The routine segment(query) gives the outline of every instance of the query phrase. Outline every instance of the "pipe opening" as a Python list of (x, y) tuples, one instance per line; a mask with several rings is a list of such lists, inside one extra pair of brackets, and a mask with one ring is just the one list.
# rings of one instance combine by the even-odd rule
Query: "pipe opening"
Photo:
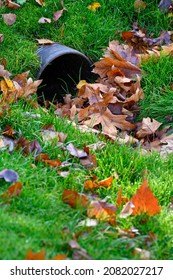
[(43, 80), (37, 92), (38, 100), (47, 100), (55, 102), (63, 102), (63, 97), (69, 93), (75, 96), (77, 92), (76, 86), (80, 80), (84, 79), (89, 83), (92, 79), (93, 74), (91, 72), (92, 68), (91, 67), (91, 62), (84, 56), (79, 54), (73, 53), (68, 53), (70, 54), (65, 54), (58, 57), (51, 61), (43, 70), (39, 76), (39, 79), (43, 79)]

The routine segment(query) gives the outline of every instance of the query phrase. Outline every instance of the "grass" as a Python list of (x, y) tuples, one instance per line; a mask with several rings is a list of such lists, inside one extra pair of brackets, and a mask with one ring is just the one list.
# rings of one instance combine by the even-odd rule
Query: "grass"
[[(78, 241), (93, 259), (135, 259), (140, 257), (133, 254), (134, 248), (138, 247), (150, 251), (152, 259), (173, 259), (173, 251), (172, 247), (173, 233), (172, 213), (169, 207), (173, 194), (172, 186), (173, 178), (172, 170), (173, 166), (173, 156), (171, 155), (166, 159), (161, 158), (159, 154), (155, 153), (143, 155), (139, 148), (135, 149), (127, 145), (121, 145), (107, 141), (104, 150), (95, 152), (98, 166), (94, 171), (95, 175), (101, 180), (110, 176), (115, 170), (120, 177), (114, 180), (112, 188), (97, 191), (100, 198), (106, 198), (108, 202), (115, 203), (118, 190), (122, 186), (124, 196), (131, 197), (142, 183), (142, 171), (147, 168), (149, 184), (163, 209), (159, 215), (149, 218), (143, 223), (142, 217), (129, 217), (125, 219), (117, 218), (117, 226), (123, 229), (137, 228), (140, 234), (134, 238), (119, 236), (117, 230), (112, 226), (103, 222), (88, 230), (85, 226), (80, 227), (79, 222), (87, 217), (83, 208), (72, 209), (62, 201), (62, 193), (65, 188), (84, 192), (83, 182), (90, 176), (90, 172), (83, 168), (77, 159), (71, 158), (69, 154), (63, 151), (57, 146), (50, 143), (44, 143), (40, 134), (42, 126), (48, 123), (52, 123), (57, 131), (68, 133), (66, 144), (72, 142), (79, 148), (83, 148), (84, 143), (89, 144), (100, 141), (99, 137), (92, 134), (82, 133), (63, 120), (56, 117), (53, 112), (45, 113), (42, 108), (34, 109), (20, 101), (11, 106), (11, 111), (7, 116), (0, 119), (0, 133), (6, 125), (11, 125), (17, 132), (30, 141), (35, 140), (39, 141), (44, 153), (48, 153), (52, 159), (57, 157), (62, 161), (74, 162), (78, 166), (79, 170), (70, 169), (70, 175), (65, 178), (60, 177), (55, 169), (36, 162), (33, 154), (25, 156), (19, 151), (8, 152), (0, 149), (0, 170), (7, 168), (16, 170), (23, 185), (21, 195), (13, 199), (10, 204), (5, 204), (0, 199), (0, 259), (24, 259), (29, 247), (36, 253), (44, 248), (49, 259), (60, 253), (67, 254), (68, 258), (72, 258), (72, 252), (68, 245), (68, 241), (73, 238), (74, 234), (79, 235)], [(40, 7), (34, 0), (25, 2), (21, 9), (15, 11), (18, 20), (13, 26), (6, 26), (1, 20), (0, 25), (0, 33), (4, 34), (4, 40), (0, 45), (0, 58), (7, 59), (7, 69), (14, 75), (29, 70), (34, 78), (39, 68), (39, 63), (36, 53), (37, 47), (36, 38), (47, 38), (77, 49), (83, 52), (94, 62), (102, 56), (104, 48), (108, 46), (108, 41), (114, 39), (121, 39), (116, 31), (130, 30), (134, 21), (138, 21), (140, 27), (146, 27), (148, 32), (158, 36), (162, 30), (171, 30), (170, 18), (158, 10), (156, 2), (147, 0), (147, 8), (139, 14), (135, 12), (133, 6), (134, 0), (124, 1), (114, 0), (110, 1), (100, 0), (101, 9), (95, 12), (90, 11), (86, 8), (93, 1), (64, 1), (67, 9), (59, 21), (44, 25), (38, 24), (38, 19), (43, 16), (52, 18), (53, 12), (61, 8), (58, 1), (46, 1), (46, 6)], [(153, 117), (167, 124), (167, 115), (171, 121), (172, 111), (171, 105), (172, 91), (169, 87), (172, 82), (172, 60), (168, 57), (163, 57), (156, 63), (151, 60), (147, 63), (142, 65), (143, 73), (142, 86), (146, 97), (141, 103), (141, 117)], [(27, 111), (34, 113), (40, 113), (41, 117), (35, 119), (22, 115)], [(0, 194), (4, 193), (10, 184), (1, 179)], [(153, 242), (146, 240), (150, 231), (157, 235)], [(2, 13), (11, 12), (8, 8), (2, 7)], [(84, 234), (80, 234), (83, 229)]]

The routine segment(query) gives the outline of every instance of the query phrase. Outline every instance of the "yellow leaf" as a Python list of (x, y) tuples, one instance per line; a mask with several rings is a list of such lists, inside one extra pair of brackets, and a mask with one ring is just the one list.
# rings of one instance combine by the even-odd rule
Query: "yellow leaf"
[(15, 88), (14, 87), (14, 85), (12, 81), (11, 80), (4, 77), (4, 79), (8, 88), (11, 89)]
[(76, 87), (78, 87), (76, 88), (80, 90), (82, 87), (82, 86), (87, 84), (86, 80), (80, 80)]
[(91, 4), (87, 7), (87, 8), (93, 11), (95, 11), (101, 7), (101, 6), (99, 2), (95, 2)]

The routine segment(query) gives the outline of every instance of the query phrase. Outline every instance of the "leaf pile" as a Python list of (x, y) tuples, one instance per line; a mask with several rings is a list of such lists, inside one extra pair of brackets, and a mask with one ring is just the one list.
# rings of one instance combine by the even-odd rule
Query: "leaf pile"
[(55, 113), (58, 116), (62, 117), (66, 116), (73, 121), (77, 119), (80, 130), (87, 128), (94, 132), (100, 133), (113, 140), (117, 140), (121, 143), (131, 143), (135, 145), (141, 146), (145, 149), (150, 150), (154, 149), (158, 151), (162, 151), (162, 142), (167, 136), (168, 129), (159, 131), (159, 129), (162, 124), (153, 119), (145, 118), (140, 122), (135, 122), (140, 110), (139, 101), (145, 97), (141, 85), (141, 81), (142, 73), (140, 67), (141, 60), (145, 60), (154, 55), (159, 59), (160, 55), (172, 55), (173, 51), (172, 32), (163, 31), (158, 38), (152, 38), (144, 29), (140, 30), (137, 24), (134, 22), (132, 31), (122, 32), (122, 37), (126, 42), (126, 44), (121, 44), (115, 40), (110, 42), (101, 59), (95, 63), (93, 71), (98, 77), (95, 83), (88, 83), (82, 79), (77, 86), (78, 91), (78, 95), (75, 99), (69, 95), (64, 98), (64, 104), (58, 103)]

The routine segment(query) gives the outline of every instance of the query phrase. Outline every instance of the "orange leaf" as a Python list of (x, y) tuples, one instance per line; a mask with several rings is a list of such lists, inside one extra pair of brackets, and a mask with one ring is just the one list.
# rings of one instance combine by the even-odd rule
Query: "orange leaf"
[(98, 182), (98, 186), (110, 187), (113, 181), (113, 176), (110, 176), (110, 177)]
[(51, 166), (55, 167), (59, 167), (61, 165), (61, 161), (57, 160), (44, 160), (44, 162)]
[(69, 205), (73, 208), (80, 207), (86, 207), (88, 205), (88, 201), (87, 197), (83, 194), (80, 194), (76, 191), (64, 189), (64, 191), (62, 197), (63, 201)]
[(5, 193), (0, 196), (5, 198), (11, 196), (11, 197), (16, 196), (18, 196), (20, 193), (22, 188), (22, 184), (21, 183), (17, 181), (18, 182), (16, 182), (9, 187)]
[(53, 260), (65, 260), (67, 256), (66, 254), (58, 254), (60, 255), (56, 255), (56, 256), (51, 259)]
[(122, 187), (120, 187), (120, 188), (117, 195), (116, 206), (117, 207), (121, 206), (123, 204), (128, 202), (128, 199), (127, 198), (122, 196)]
[(97, 183), (93, 182), (95, 181), (90, 180), (86, 180), (84, 183), (84, 188), (86, 189), (90, 189), (97, 188), (98, 187)]
[(40, 252), (36, 253), (33, 252), (32, 249), (29, 249), (28, 253), (26, 255), (25, 259), (28, 260), (45, 260), (46, 254), (46, 253), (45, 249), (41, 250)]
[(92, 201), (89, 205), (87, 212), (88, 217), (90, 218), (94, 217), (99, 220), (102, 221), (106, 221), (111, 223), (111, 224), (115, 225), (116, 221), (115, 219), (116, 207), (112, 204), (107, 204), (106, 202), (100, 201)]
[(135, 207), (134, 207), (132, 215), (139, 215), (143, 213), (147, 213), (150, 217), (151, 216), (158, 214), (161, 210), (161, 208), (158, 203), (158, 199), (155, 197), (150, 188), (146, 179), (144, 181), (140, 187), (137, 191), (136, 194), (133, 195), (130, 201), (132, 202)]

